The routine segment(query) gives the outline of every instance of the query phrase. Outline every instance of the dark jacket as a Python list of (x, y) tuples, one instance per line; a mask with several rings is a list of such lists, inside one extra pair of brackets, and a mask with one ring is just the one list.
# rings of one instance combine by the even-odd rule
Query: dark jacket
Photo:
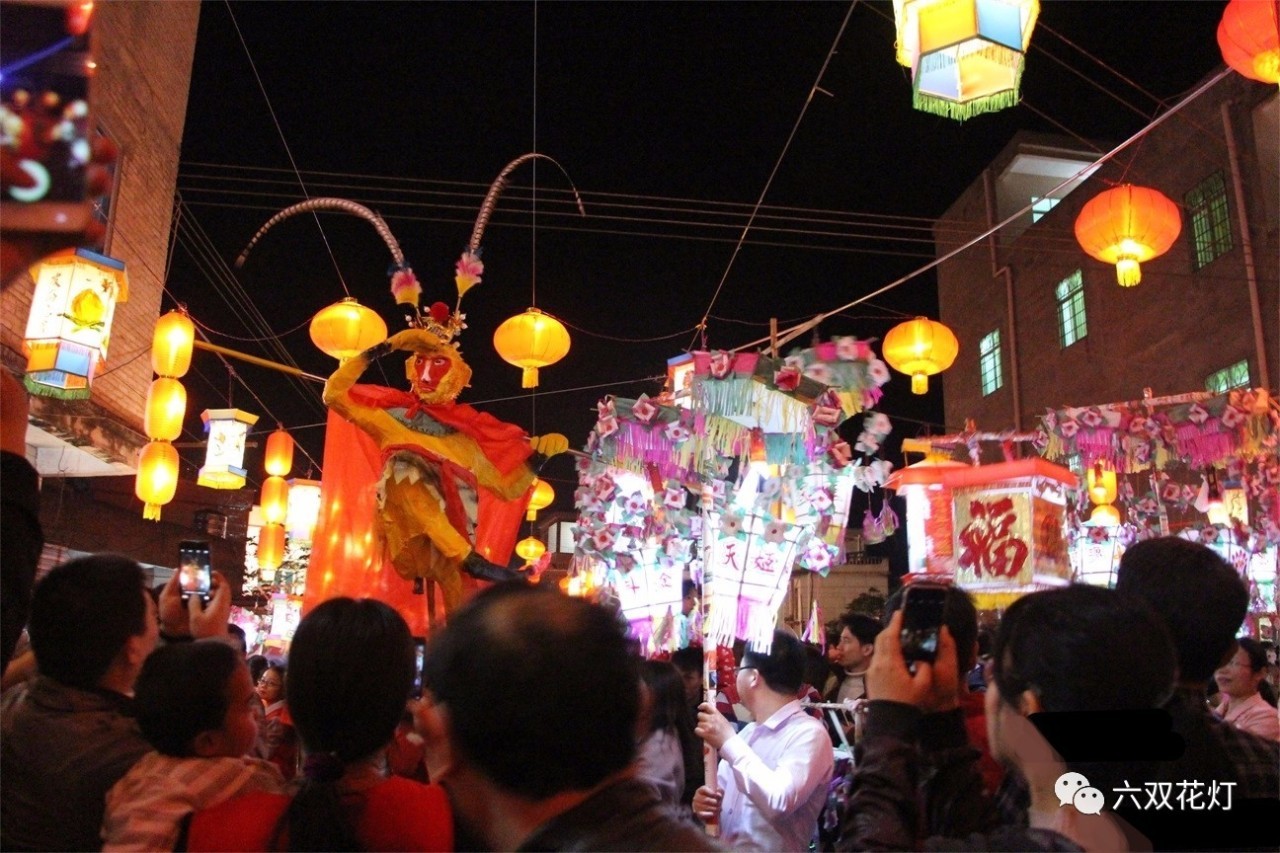
[(3, 534), (0, 538), (0, 671), (7, 666), (19, 637), (26, 624), (35, 574), (43, 546), (43, 536), (39, 518), (38, 474), (26, 459), (15, 454), (2, 452), (0, 458), (0, 528)]

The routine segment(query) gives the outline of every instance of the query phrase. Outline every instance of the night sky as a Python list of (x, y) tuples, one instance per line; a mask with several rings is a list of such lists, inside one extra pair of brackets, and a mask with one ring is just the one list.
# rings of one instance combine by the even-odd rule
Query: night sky
[[(565, 176), (545, 162), (522, 167), (501, 199), (483, 242), (486, 275), (462, 303), (469, 327), (460, 342), (476, 376), (462, 399), (533, 432), (559, 431), (581, 447), (594, 421), (594, 402), (606, 392), (629, 398), (659, 391), (666, 360), (694, 344), (694, 328), (708, 312), (707, 346), (732, 348), (767, 335), (771, 316), (787, 327), (882, 287), (933, 259), (930, 225), (1020, 128), (1095, 139), (1102, 151), (1135, 132), (1221, 62), (1214, 36), (1223, 2), (1044, 2), (1023, 79), (1023, 105), (961, 123), (912, 110), (908, 70), (895, 64), (891, 3), (784, 3), (208, 3), (202, 6), (178, 186), (182, 202), (168, 289), (220, 344), (277, 359), (227, 301), (225, 271), (272, 212), (311, 196), (349, 197), (384, 216), (424, 286), (424, 301), (454, 301), (453, 264), (468, 239), (486, 189), (506, 163), (535, 148), (562, 163), (581, 194), (587, 216), (578, 216)], [(234, 275), (278, 340), (304, 370), (326, 376), (337, 365), (311, 345), (305, 326), (312, 313), (344, 296), (343, 284), (396, 330), (404, 325), (388, 291), (389, 253), (368, 222), (338, 214), (321, 214), (324, 238), (311, 215), (295, 216), (270, 231)], [(520, 390), (520, 371), (502, 362), (490, 343), (497, 324), (532, 304), (563, 319), (574, 337), (569, 356), (543, 373), (536, 397)], [(261, 427), (281, 419), (318, 463), (323, 455), (321, 388), (238, 363), (234, 367), (271, 413), (238, 386), (234, 403), (262, 415)], [(928, 273), (821, 325), (820, 334), (879, 338), (906, 315), (937, 313), (935, 280)], [(895, 419), (897, 436), (944, 432), (939, 382), (925, 399), (911, 396), (908, 379), (895, 373), (881, 408)], [(227, 404), (228, 374), (217, 359), (205, 353), (190, 374), (189, 430), (199, 432), (198, 411)], [(568, 509), (573, 474), (563, 458), (544, 471)], [(760, 214), (735, 259), (733, 247), (786, 146)], [(387, 359), (387, 376), (400, 376), (399, 359)], [(261, 472), (260, 450), (245, 466)], [(365, 381), (383, 382), (375, 367)]]

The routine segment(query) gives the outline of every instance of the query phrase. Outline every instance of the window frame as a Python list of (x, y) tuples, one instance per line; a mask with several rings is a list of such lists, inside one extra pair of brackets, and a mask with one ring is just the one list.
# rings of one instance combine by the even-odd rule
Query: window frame
[(1184, 195), (1184, 209), (1188, 224), (1187, 233), (1190, 244), (1193, 271), (1202, 270), (1220, 257), (1229, 253), (1234, 247), (1234, 243), (1225, 180), (1222, 171), (1218, 170), (1203, 179)]
[(1000, 329), (998, 327), (980, 339), (978, 348), (979, 356), (979, 369), (980, 389), (983, 397), (994, 393), (1003, 387), (1002, 353)]
[(1077, 269), (1055, 285), (1055, 294), (1058, 335), (1061, 349), (1065, 349), (1084, 339), (1088, 333), (1087, 314), (1085, 302), (1082, 270)]
[[(1252, 388), (1252, 381), (1248, 359), (1244, 358), (1210, 374), (1205, 379), (1205, 389), (1213, 393), (1224, 394), (1231, 390)], [(1222, 380), (1215, 383), (1215, 379)], [(1243, 376), (1237, 375), (1242, 372)]]

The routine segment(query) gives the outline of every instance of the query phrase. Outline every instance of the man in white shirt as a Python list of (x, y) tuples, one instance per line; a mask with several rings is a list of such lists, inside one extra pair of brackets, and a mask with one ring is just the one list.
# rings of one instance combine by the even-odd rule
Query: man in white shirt
[(767, 655), (747, 650), (736, 673), (737, 688), (743, 703), (756, 720), (736, 735), (733, 726), (708, 702), (700, 706), (696, 733), (721, 753), (716, 789), (701, 786), (693, 798), (693, 811), (704, 821), (720, 820), (722, 843), (737, 850), (806, 851), (816, 832), (817, 821), (833, 771), (833, 751), (823, 724), (805, 713), (796, 697), (803, 679), (805, 655), (802, 643), (791, 633), (775, 630), (772, 647)]

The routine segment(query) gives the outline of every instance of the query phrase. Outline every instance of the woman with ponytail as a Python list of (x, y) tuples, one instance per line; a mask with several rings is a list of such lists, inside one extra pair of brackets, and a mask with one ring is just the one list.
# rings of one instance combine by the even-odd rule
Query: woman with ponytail
[(454, 849), (453, 822), (447, 799), (441, 787), (385, 774), (383, 753), (405, 708), (414, 676), (414, 646), (405, 622), (393, 609), (376, 600), (336, 598), (317, 606), (300, 624), (291, 645), (286, 701), (305, 752), (301, 785), (293, 796), (247, 795), (193, 815), (187, 837), (188, 850), (319, 851), (384, 850), (444, 851)]

